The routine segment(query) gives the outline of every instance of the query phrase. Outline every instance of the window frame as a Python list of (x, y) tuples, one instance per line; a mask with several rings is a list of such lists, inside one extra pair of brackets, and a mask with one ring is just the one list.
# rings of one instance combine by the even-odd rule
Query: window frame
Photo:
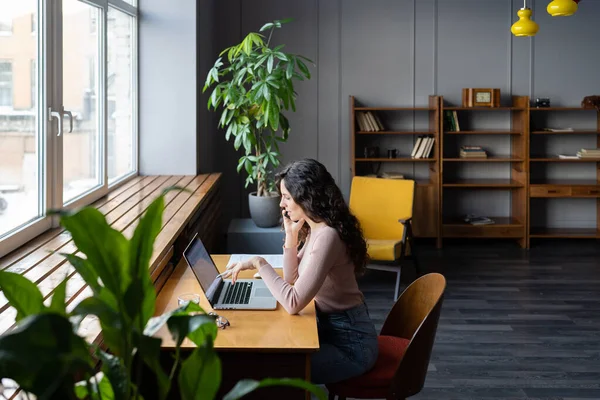
[[(12, 19), (8, 20), (2, 20), (2, 18), (0, 18), (0, 36), (12, 36), (14, 27), (13, 21)], [(2, 30), (1, 27), (5, 25), (11, 29), (7, 30)]]
[[(101, 78), (99, 86), (99, 107), (103, 108), (100, 135), (103, 135), (100, 172), (103, 176), (103, 183), (100, 188), (74, 199), (64, 206), (62, 203), (63, 181), (62, 156), (62, 136), (57, 136), (57, 122), (49, 119), (49, 111), (62, 107), (62, 89), (63, 79), (60, 67), (62, 63), (62, 24), (53, 24), (48, 22), (62, 19), (62, 0), (36, 0), (38, 14), (33, 34), (38, 31), (45, 33), (45, 40), (38, 40), (36, 67), (35, 75), (38, 84), (35, 102), (38, 111), (37, 132), (39, 137), (37, 147), (40, 171), (38, 178), (40, 216), (10, 231), (0, 238), (0, 258), (48, 230), (59, 226), (59, 219), (55, 216), (49, 217), (44, 210), (60, 208), (70, 209), (88, 205), (105, 196), (111, 191), (128, 182), (139, 174), (139, 91), (138, 87), (139, 69), (138, 8), (121, 0), (77, 0), (100, 8), (101, 58), (100, 68), (97, 72)], [(109, 6), (132, 17), (132, 135), (132, 171), (109, 182), (107, 166), (107, 85), (107, 15)]]

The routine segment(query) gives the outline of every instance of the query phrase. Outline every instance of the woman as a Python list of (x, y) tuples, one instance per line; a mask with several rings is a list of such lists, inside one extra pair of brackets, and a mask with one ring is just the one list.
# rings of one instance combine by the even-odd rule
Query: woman
[(229, 266), (223, 277), (231, 276), (234, 283), (241, 270), (258, 269), (259, 273), (267, 286), (278, 301), (290, 314), (297, 314), (314, 298), (317, 310), (320, 351), (311, 356), (311, 370), (313, 383), (324, 384), (338, 382), (364, 373), (374, 365), (378, 353), (377, 335), (355, 277), (364, 272), (367, 259), (367, 248), (357, 219), (350, 211), (340, 191), (331, 175), (321, 163), (310, 158), (289, 164), (277, 177), (277, 186), (280, 192), (285, 238), (284, 249), (283, 280), (263, 258), (257, 257)]

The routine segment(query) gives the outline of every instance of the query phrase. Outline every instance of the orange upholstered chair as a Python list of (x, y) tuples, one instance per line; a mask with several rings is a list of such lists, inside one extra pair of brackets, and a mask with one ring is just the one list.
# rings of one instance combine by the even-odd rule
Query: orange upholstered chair
[(385, 321), (378, 339), (379, 343), (379, 354), (375, 366), (363, 375), (337, 383), (327, 385), (329, 392), (329, 399), (333, 400), (336, 396), (341, 400), (348, 398), (367, 399), (405, 399), (420, 392), (424, 384), (440, 315), (446, 283), (445, 277), (437, 273), (429, 273), (419, 278), (409, 285), (399, 298)]

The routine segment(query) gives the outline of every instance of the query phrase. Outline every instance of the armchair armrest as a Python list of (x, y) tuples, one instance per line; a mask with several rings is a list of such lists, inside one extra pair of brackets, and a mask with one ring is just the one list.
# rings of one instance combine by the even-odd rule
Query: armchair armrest
[(400, 219), (397, 221), (404, 225), (408, 225), (407, 224), (412, 222), (412, 216), (411, 218), (401, 219)]

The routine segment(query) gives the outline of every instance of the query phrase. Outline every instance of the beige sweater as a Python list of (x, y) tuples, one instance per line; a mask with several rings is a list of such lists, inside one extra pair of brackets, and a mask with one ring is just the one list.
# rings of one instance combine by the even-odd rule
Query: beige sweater
[(291, 314), (299, 313), (314, 297), (317, 307), (324, 312), (331, 312), (347, 310), (363, 302), (364, 298), (362, 293), (359, 289), (354, 273), (354, 265), (346, 251), (346, 246), (335, 229), (325, 225), (310, 234), (307, 241), (300, 252), (295, 249), (284, 249), (284, 260), (283, 264), (284, 279), (280, 277), (269, 264), (263, 263), (259, 268), (259, 273), (267, 286), (280, 304)]

